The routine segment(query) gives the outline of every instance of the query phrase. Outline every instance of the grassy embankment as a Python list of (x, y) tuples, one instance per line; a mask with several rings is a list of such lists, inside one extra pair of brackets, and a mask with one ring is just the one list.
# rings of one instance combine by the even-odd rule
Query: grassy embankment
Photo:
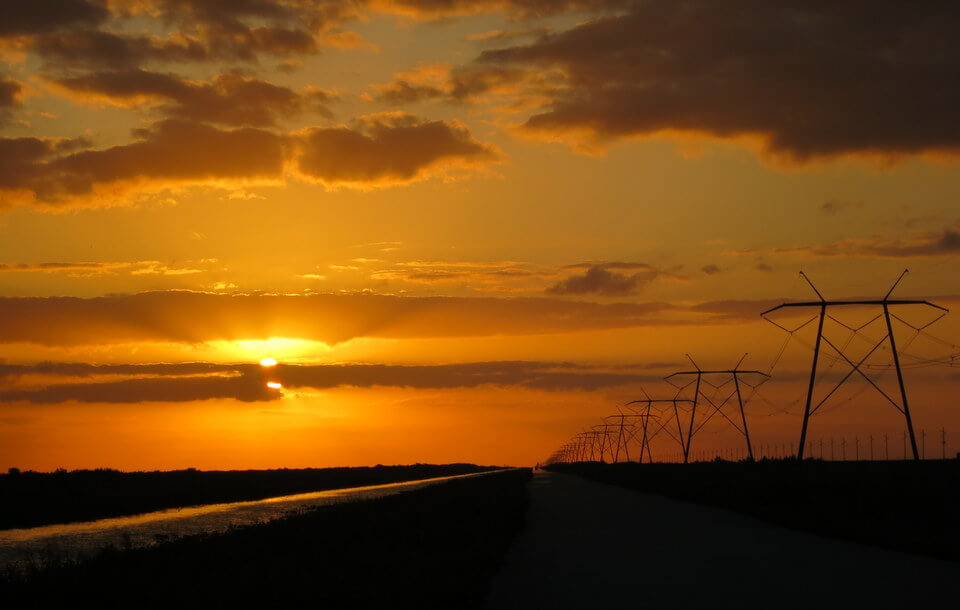
[(328, 506), (304, 514), (220, 534), (190, 537), (145, 549), (105, 551), (90, 561), (52, 566), (24, 575), (7, 574), (0, 582), (0, 606), (7, 608), (80, 608), (121, 609), (220, 608), (407, 608), (452, 610), (478, 608), (510, 542), (522, 528), (527, 500), (525, 487), (530, 470), (515, 470), (459, 480), (370, 501)]
[(59, 471), (52, 473), (22, 472), (0, 475), (0, 529), (22, 528), (135, 514), (169, 508), (259, 499), (275, 496), (333, 489), (381, 484), (477, 472), (495, 468), (463, 464), (435, 465), (417, 464), (406, 466), (388, 466), (341, 468), (228, 471), (199, 471), (194, 469), (162, 472), (123, 472), (112, 470)]
[(960, 561), (960, 460), (834, 462), (815, 460), (763, 460), (758, 462), (710, 462), (687, 464), (612, 464), (586, 463), (553, 465), (551, 470), (580, 475), (590, 479), (691, 502), (720, 506), (783, 526), (893, 549)]

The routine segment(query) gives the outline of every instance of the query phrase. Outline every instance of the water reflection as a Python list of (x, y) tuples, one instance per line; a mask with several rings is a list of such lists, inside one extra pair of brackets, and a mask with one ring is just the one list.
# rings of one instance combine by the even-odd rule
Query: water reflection
[(138, 548), (193, 534), (221, 532), (233, 527), (263, 523), (285, 516), (333, 503), (372, 499), (421, 488), (451, 480), (489, 474), (484, 472), (369, 486), (337, 489), (274, 497), (259, 500), (205, 505), (175, 509), (168, 509), (124, 517), (109, 518), (86, 522), (52, 525), (20, 529), (0, 530), (0, 568), (39, 565), (51, 560), (83, 558), (107, 547)]

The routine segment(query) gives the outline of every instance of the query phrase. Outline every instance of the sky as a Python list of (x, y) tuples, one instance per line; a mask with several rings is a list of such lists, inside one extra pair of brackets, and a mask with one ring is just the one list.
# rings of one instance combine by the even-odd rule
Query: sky
[[(960, 302), (960, 90), (959, 10), (953, 3), (597, 0), (36, 0), (0, 6), (0, 469), (111, 468), (125, 469), (313, 467), (421, 462), (531, 465), (636, 398), (689, 396), (663, 378), (677, 370), (743, 368), (771, 375), (746, 398), (753, 444), (772, 454), (797, 441), (816, 334), (815, 309), (779, 311), (770, 323), (759, 314), (782, 302), (818, 299), (799, 271), (828, 299), (880, 299), (907, 268), (893, 295), (955, 309)], [(875, 387), (900, 398), (880, 308), (832, 308), (824, 332), (870, 378), (826, 347), (817, 373), (810, 438), (866, 455), (869, 441), (901, 458), (905, 418)], [(912, 417), (927, 458), (960, 451), (960, 418), (955, 403), (960, 322), (927, 305), (891, 306)], [(693, 452), (743, 449), (730, 402), (701, 412)], [(664, 432), (653, 447), (659, 459), (675, 459), (677, 444)], [(717, 405), (729, 392), (729, 380), (718, 375), (706, 386)]]

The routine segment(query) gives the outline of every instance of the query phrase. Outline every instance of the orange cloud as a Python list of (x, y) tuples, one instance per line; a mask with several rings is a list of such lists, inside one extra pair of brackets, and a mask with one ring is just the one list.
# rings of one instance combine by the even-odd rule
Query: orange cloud
[(148, 342), (204, 343), (209, 341), (264, 340), (275, 337), (296, 338), (336, 344), (358, 337), (411, 338), (545, 334), (665, 324), (664, 315), (676, 309), (664, 303), (624, 303), (607, 305), (542, 298), (514, 298), (399, 297), (383, 295), (307, 295), (303, 296), (242, 294), (231, 295), (174, 291), (84, 299), (63, 297), (0, 298), (0, 343), (23, 342), (59, 346)]
[[(0, 391), (0, 402), (56, 403), (69, 401), (106, 403), (163, 402), (183, 402), (225, 398), (247, 401), (265, 401), (278, 399), (281, 395), (265, 386), (268, 379), (289, 390), (310, 389), (393, 387), (427, 389), (474, 388), (484, 386), (517, 387), (550, 391), (595, 390), (617, 386), (632, 385), (658, 380), (660, 376), (636, 370), (606, 371), (568, 363), (530, 362), (479, 362), (457, 364), (427, 365), (338, 364), (332, 365), (279, 365), (266, 373), (257, 365), (220, 365), (207, 363), (94, 365), (82, 363), (45, 363), (37, 365), (0, 365), (0, 378), (8, 387)], [(55, 381), (43, 383), (18, 384), (17, 379), (26, 376)], [(81, 378), (81, 383), (61, 383), (58, 378)], [(133, 377), (116, 381), (109, 377)]]

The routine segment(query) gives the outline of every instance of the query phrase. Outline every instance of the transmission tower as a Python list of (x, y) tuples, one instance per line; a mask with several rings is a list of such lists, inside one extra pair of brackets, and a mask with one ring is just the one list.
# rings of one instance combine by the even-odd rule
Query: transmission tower
[[(818, 301), (784, 303), (761, 313), (763, 318), (784, 330), (793, 332), (767, 318), (768, 314), (787, 308), (819, 308), (818, 327), (803, 417), (797, 456), (799, 461), (803, 457), (809, 419), (843, 383), (856, 372), (861, 376), (893, 405), (904, 417), (914, 459), (920, 459), (894, 334), (891, 319), (897, 316), (889, 311), (890, 306), (924, 306), (945, 312), (922, 328), (937, 321), (950, 310), (925, 300), (891, 299), (891, 295), (907, 272), (905, 268), (882, 300), (852, 300), (830, 301), (826, 300), (803, 271), (799, 273), (817, 295)], [(824, 320), (828, 317), (835, 320), (827, 311), (831, 308), (851, 306), (881, 308), (881, 312), (874, 319), (881, 317), (885, 320), (886, 334), (856, 363), (844, 354), (844, 347), (837, 347), (823, 332)], [(884, 344), (888, 342), (896, 372), (901, 399), (899, 403), (882, 390), (861, 368), (869, 357)], [(817, 370), (822, 343), (830, 347), (851, 369), (826, 395), (816, 406), (812, 406)]]
[[(702, 370), (688, 354), (686, 355), (696, 369), (691, 371), (680, 371), (671, 374), (664, 378), (680, 391), (694, 384), (694, 392), (685, 445), (682, 443), (684, 463), (687, 463), (692, 438), (707, 421), (718, 413), (728, 421), (732, 427), (744, 436), (749, 460), (754, 459), (744, 407), (744, 402), (741, 390), (741, 383), (750, 385), (741, 378), (745, 375), (757, 375), (762, 377), (762, 382), (749, 386), (755, 388), (768, 379), (769, 374), (756, 370), (739, 369), (747, 354), (744, 354), (732, 369), (720, 370)], [(735, 389), (718, 403), (703, 391), (703, 384), (709, 385), (717, 391), (732, 380)], [(713, 408), (713, 412), (695, 429), (696, 410), (701, 398)], [(739, 425), (725, 414), (721, 409), (736, 395), (740, 418)], [(710, 383), (705, 377), (719, 375), (729, 378), (721, 384)], [(690, 382), (680, 385), (675, 385), (671, 378), (693, 377)]]

